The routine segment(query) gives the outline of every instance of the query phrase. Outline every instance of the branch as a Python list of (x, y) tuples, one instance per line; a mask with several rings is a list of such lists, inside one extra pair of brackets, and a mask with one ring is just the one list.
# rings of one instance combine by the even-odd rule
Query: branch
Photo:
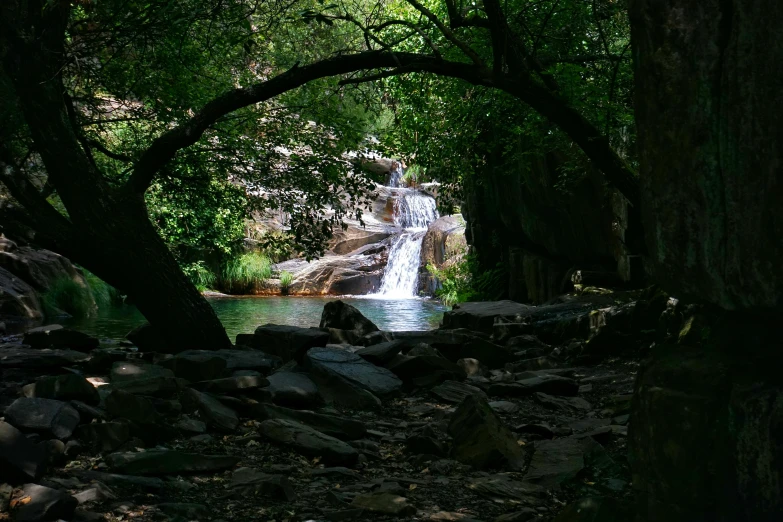
[(451, 30), (432, 12), (416, 0), (407, 0), (409, 3), (431, 21), (441, 32), (444, 36), (467, 55), (475, 65), (479, 67), (484, 67), (484, 63), (480, 56), (469, 46), (457, 38)]
[(432, 56), (413, 53), (393, 53), (385, 51), (371, 51), (356, 54), (339, 56), (301, 67), (295, 67), (267, 81), (244, 88), (235, 89), (227, 92), (208, 103), (189, 120), (159, 136), (141, 156), (134, 168), (129, 183), (131, 189), (139, 193), (146, 191), (157, 172), (173, 158), (179, 150), (196, 143), (211, 125), (224, 116), (239, 109), (265, 101), (316, 79), (358, 71), (390, 67), (423, 70), (446, 76), (461, 78), (476, 84), (488, 84), (489, 80), (481, 69), (466, 63), (445, 61)]
[(119, 153), (114, 152), (107, 148), (97, 140), (91, 139), (86, 141), (92, 147), (106, 156), (113, 159), (124, 162), (132, 162), (132, 157)]
[(380, 31), (392, 25), (400, 25), (411, 28), (419, 34), (419, 35), (432, 50), (434, 55), (439, 58), (442, 58), (442, 54), (438, 48), (420, 27), (408, 21), (402, 20), (391, 20), (378, 25), (380, 26), (369, 27), (369, 29), (376, 31)]
[(464, 27), (476, 27), (489, 28), (488, 20), (476, 14), (466, 17), (459, 13), (453, 0), (445, 0), (449, 21), (449, 26), (453, 29)]

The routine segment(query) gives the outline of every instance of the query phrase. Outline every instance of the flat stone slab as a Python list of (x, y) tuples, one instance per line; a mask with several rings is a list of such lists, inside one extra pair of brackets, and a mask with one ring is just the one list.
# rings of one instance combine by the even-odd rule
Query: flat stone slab
[(573, 380), (568, 378), (555, 375), (548, 375), (544, 374), (507, 383), (493, 383), (489, 388), (487, 393), (491, 396), (526, 396), (538, 392), (546, 393), (546, 394), (572, 397), (577, 395), (579, 390), (579, 385)]
[(266, 404), (259, 404), (252, 410), (260, 419), (282, 419), (294, 421), (308, 426), (327, 435), (343, 440), (351, 440), (360, 439), (366, 435), (367, 431), (365, 426), (359, 421), (345, 417), (334, 415), (322, 414), (310, 411), (288, 409), (283, 407)]
[(99, 340), (86, 334), (57, 325), (48, 325), (28, 330), (24, 336), (23, 343), (34, 348), (61, 348), (72, 349), (78, 351), (89, 351), (99, 346)]
[(151, 450), (137, 453), (115, 453), (108, 455), (105, 459), (110, 469), (121, 474), (136, 475), (160, 475), (184, 473), (214, 472), (232, 468), (241, 460), (237, 457), (222, 455), (206, 455), (164, 450)]
[(256, 389), (269, 386), (269, 382), (266, 378), (255, 375), (241, 375), (211, 380), (207, 380), (194, 383), (191, 387), (200, 391), (215, 393), (231, 393), (246, 390)]
[(192, 389), (187, 389), (183, 394), (183, 400), (195, 407), (207, 424), (218, 430), (229, 432), (235, 431), (239, 424), (239, 419), (236, 412), (212, 396)]
[(325, 348), (313, 348), (308, 351), (306, 357), (306, 365), (314, 372), (337, 376), (354, 384), (380, 397), (396, 394), (402, 386), (402, 382), (398, 377), (388, 370), (371, 364), (358, 355), (344, 350), (323, 347)]
[(557, 486), (566, 481), (576, 478), (579, 472), (585, 468), (585, 454), (595, 447), (601, 446), (590, 438), (565, 437), (556, 439), (539, 441), (535, 443), (533, 456), (524, 479), (546, 488)]
[(9, 423), (23, 431), (30, 431), (35, 432), (58, 439), (68, 439), (80, 422), (80, 416), (77, 410), (65, 402), (48, 399), (28, 398), (18, 398), (5, 410), (5, 419)]
[(202, 350), (188, 350), (177, 354), (173, 357), (162, 362), (160, 365), (171, 370), (175, 376), (194, 382), (217, 379), (223, 377), (227, 364), (226, 359), (218, 355), (216, 351)]
[(330, 335), (322, 330), (285, 325), (267, 324), (259, 327), (255, 330), (252, 342), (253, 347), (280, 358), (285, 362), (292, 360), (302, 361), (303, 357), (310, 348), (324, 346), (329, 343)]
[(539, 392), (534, 394), (534, 399), (540, 404), (550, 409), (567, 413), (583, 413), (591, 410), (592, 407), (590, 403), (580, 397), (557, 397), (543, 393)]
[(443, 401), (456, 404), (460, 403), (469, 395), (476, 395), (486, 400), (487, 394), (479, 388), (461, 382), (453, 381), (446, 381), (431, 390), (431, 393)]
[(280, 405), (296, 408), (305, 408), (314, 407), (322, 403), (323, 399), (320, 394), (318, 387), (308, 375), (300, 373), (280, 371), (268, 376), (269, 385), (267, 389), (271, 392), (273, 402)]
[(71, 373), (61, 375), (45, 377), (23, 388), (27, 397), (52, 399), (64, 401), (75, 400), (83, 402), (92, 405), (97, 405), (100, 401), (100, 397), (96, 388), (88, 381), (83, 376)]
[(35, 349), (14, 344), (0, 345), (0, 369), (7, 368), (34, 368), (39, 369), (58, 368), (71, 365), (75, 363), (83, 362), (89, 359), (89, 355), (81, 352), (64, 349)]
[(78, 503), (77, 499), (64, 491), (35, 484), (29, 483), (24, 485), (11, 502), (13, 507), (11, 515), (14, 522), (35, 522), (51, 520), (71, 520)]
[(362, 348), (356, 351), (355, 353), (371, 363), (377, 365), (383, 366), (394, 358), (402, 349), (405, 344), (401, 341), (397, 340), (377, 344)]
[(305, 425), (297, 422), (281, 419), (270, 419), (260, 423), (258, 430), (264, 436), (274, 442), (291, 447), (295, 450), (309, 457), (321, 457), (326, 464), (353, 466), (358, 458), (358, 452), (353, 447), (338, 439), (327, 435)]
[(544, 488), (538, 485), (528, 482), (516, 480), (507, 474), (499, 473), (500, 474), (491, 475), (470, 480), (467, 487), (472, 490), (482, 495), (492, 498), (508, 498), (520, 501), (529, 501), (530, 499), (542, 496), (545, 492)]

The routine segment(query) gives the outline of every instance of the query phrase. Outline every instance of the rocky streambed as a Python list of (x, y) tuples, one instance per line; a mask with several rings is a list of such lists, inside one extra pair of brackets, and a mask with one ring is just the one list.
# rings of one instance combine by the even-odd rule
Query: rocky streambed
[(441, 329), (419, 332), (383, 332), (352, 307), (338, 300), (325, 305), (320, 328), (262, 325), (252, 334), (237, 335), (235, 349), (157, 354), (143, 328), (123, 340), (99, 340), (65, 328), (46, 327), (3, 338), (0, 347), (0, 405), (5, 413), (0, 425), (0, 520), (201, 520), (338, 521), (342, 520), (541, 521), (623, 520), (631, 486), (625, 452), (631, 397), (640, 349), (649, 345), (650, 325), (666, 305), (665, 299), (633, 300), (631, 296), (565, 297), (547, 306), (532, 307), (511, 302), (468, 303), (446, 314)]

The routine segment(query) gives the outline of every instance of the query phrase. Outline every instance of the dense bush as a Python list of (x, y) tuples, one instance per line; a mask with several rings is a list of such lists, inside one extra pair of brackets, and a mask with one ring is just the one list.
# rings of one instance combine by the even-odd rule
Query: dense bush
[(436, 278), (439, 285), (436, 295), (444, 304), (448, 306), (467, 301), (476, 301), (497, 299), (503, 291), (507, 275), (505, 267), (499, 264), (496, 268), (488, 271), (480, 271), (477, 258), (468, 253), (456, 261), (443, 267), (438, 268), (432, 264), (427, 264), (427, 270)]
[(251, 291), (262, 284), (272, 276), (272, 263), (270, 259), (264, 255), (256, 252), (250, 252), (230, 259), (225, 263), (221, 275), (221, 286), (227, 291), (231, 293), (247, 293)]
[(42, 295), (42, 300), (45, 314), (50, 317), (55, 316), (64, 312), (74, 317), (82, 318), (95, 314), (98, 309), (102, 309), (122, 300), (122, 297), (118, 291), (93, 274), (85, 270), (84, 274), (86, 285), (69, 277), (63, 277), (54, 281)]

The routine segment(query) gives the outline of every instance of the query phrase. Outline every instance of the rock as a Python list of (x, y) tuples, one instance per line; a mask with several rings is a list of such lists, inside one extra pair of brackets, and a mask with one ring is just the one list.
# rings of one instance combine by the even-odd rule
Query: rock
[(120, 473), (132, 475), (157, 475), (221, 471), (235, 466), (240, 461), (238, 457), (219, 455), (202, 455), (169, 450), (150, 450), (136, 453), (114, 453), (107, 456), (105, 460), (109, 468)]
[(402, 332), (391, 332), (392, 339), (405, 341), (406, 345), (412, 347), (420, 343), (425, 343), (438, 350), (441, 355), (454, 362), (464, 358), (471, 358), (476, 359), (490, 368), (497, 368), (515, 360), (514, 354), (507, 348), (493, 343), (480, 333), (461, 329), (451, 330), (441, 330)]
[(442, 328), (446, 329), (463, 328), (476, 331), (491, 333), (497, 318), (503, 318), (510, 322), (528, 316), (535, 307), (506, 300), (507, 301), (473, 302), (460, 303), (454, 306), (453, 310), (444, 313), (443, 324)]
[(0, 369), (13, 368), (36, 369), (44, 369), (59, 368), (77, 363), (86, 361), (90, 357), (86, 353), (69, 350), (55, 349), (34, 349), (22, 347), (18, 345), (0, 345)]
[(172, 517), (181, 517), (186, 520), (207, 520), (209, 517), (209, 509), (205, 505), (193, 503), (161, 503), (156, 506), (160, 511)]
[(448, 426), (449, 435), (453, 438), (454, 458), (462, 463), (471, 465), (478, 469), (485, 469), (506, 465), (513, 469), (521, 469), (524, 465), (524, 457), (516, 439), (493, 410), (489, 406), (485, 400), (474, 395), (466, 397), (456, 410)]
[(0, 267), (0, 317), (18, 320), (39, 320), (43, 318), (43, 309), (35, 289), (27, 283), (4, 268)]
[(275, 356), (259, 351), (235, 350), (218, 350), (213, 353), (226, 361), (226, 371), (233, 372), (240, 370), (251, 370), (259, 372), (263, 375), (267, 375), (281, 364), (281, 359)]
[(295, 274), (295, 279), (289, 290), (290, 295), (359, 295), (371, 293), (379, 288), (386, 262), (388, 246), (381, 243), (360, 248), (350, 255), (342, 256), (327, 255), (311, 262), (301, 259), (290, 260), (277, 265), (279, 270), (286, 270)]
[(231, 488), (241, 488), (245, 493), (251, 492), (263, 496), (284, 501), (290, 502), (295, 500), (296, 496), (295, 492), (288, 478), (282, 475), (272, 475), (260, 472), (250, 468), (239, 468), (232, 473), (231, 482)]
[(265, 352), (281, 358), (283, 362), (294, 360), (301, 362), (304, 356), (310, 348), (326, 346), (330, 341), (329, 333), (317, 329), (283, 325), (267, 324), (259, 327), (255, 330), (252, 346)]
[(98, 339), (74, 330), (68, 329), (58, 325), (48, 325), (28, 330), (25, 334), (23, 343), (37, 349), (42, 348), (61, 348), (70, 349), (78, 351), (89, 351), (99, 346)]
[(106, 423), (94, 423), (82, 425), (77, 429), (76, 434), (78, 438), (89, 444), (96, 450), (103, 453), (115, 451), (118, 449), (130, 439), (130, 428), (128, 424), (123, 422), (108, 422)]
[(501, 473), (477, 478), (470, 480), (467, 487), (477, 493), (491, 498), (512, 499), (523, 503), (536, 504), (540, 502), (537, 498), (543, 496), (545, 492), (544, 488), (538, 485), (523, 481), (515, 480), (507, 474)]
[(440, 511), (433, 514), (429, 517), (429, 520), (435, 522), (483, 522), (470, 516), (464, 513), (456, 512), (450, 512)]
[(143, 352), (150, 352), (171, 353), (171, 350), (165, 340), (163, 335), (158, 332), (151, 324), (146, 323), (131, 330), (125, 337)]
[(79, 505), (89, 502), (91, 502), (114, 499), (116, 496), (110, 489), (101, 483), (97, 482), (95, 486), (73, 495), (73, 496), (77, 501)]
[(633, 518), (632, 514), (615, 500), (610, 498), (600, 497), (588, 497), (576, 501), (569, 505), (555, 518), (553, 522), (625, 522)]
[(362, 478), (360, 474), (353, 470), (343, 467), (327, 467), (323, 468), (318, 468), (310, 470), (310, 475), (314, 477), (324, 477), (347, 478), (357, 480)]
[(265, 378), (253, 374), (248, 376), (235, 376), (219, 379), (197, 382), (191, 385), (192, 388), (200, 391), (212, 393), (229, 393), (238, 392), (255, 389), (269, 386), (269, 381)]
[(298, 422), (281, 419), (270, 419), (260, 423), (258, 430), (265, 437), (277, 443), (292, 447), (293, 449), (310, 457), (321, 457), (325, 464), (329, 464), (353, 466), (357, 461), (358, 453), (353, 447), (338, 439), (331, 437)]
[(416, 508), (408, 503), (406, 498), (390, 493), (378, 492), (380, 493), (372, 493), (357, 495), (352, 501), (351, 506), (367, 510), (375, 513), (379, 513), (396, 516), (411, 516), (416, 514)]
[(381, 343), (365, 347), (358, 350), (355, 353), (374, 365), (384, 366), (394, 358), (401, 351), (404, 344), (402, 341), (389, 341), (387, 342)]
[(112, 388), (135, 394), (162, 396), (170, 395), (176, 392), (178, 387), (174, 374), (171, 370), (155, 365), (138, 361), (123, 361), (113, 364), (110, 376)]
[(306, 353), (305, 364), (314, 374), (332, 379), (336, 379), (346, 381), (367, 391), (379, 397), (394, 395), (401, 389), (402, 383), (393, 373), (384, 368), (378, 367), (366, 361), (358, 355), (342, 350), (331, 348), (312, 348)]
[(10, 506), (11, 494), (12, 496), (13, 488), (10, 484), (0, 484), (0, 514), (7, 512)]
[(0, 421), (0, 483), (7, 482), (13, 484), (17, 484), (27, 481), (38, 480), (45, 470), (47, 462), (47, 456), (44, 448), (36, 445), (9, 423)]
[(317, 407), (323, 403), (323, 399), (316, 384), (306, 374), (280, 371), (268, 376), (269, 385), (267, 389), (271, 392), (273, 402), (280, 405), (296, 408), (304, 408)]
[(173, 426), (179, 430), (188, 433), (202, 434), (206, 432), (207, 427), (205, 423), (201, 421), (191, 418), (185, 415)]
[(422, 356), (443, 357), (443, 355), (435, 348), (426, 343), (419, 343), (410, 349), (405, 355), (412, 356)]
[(352, 330), (363, 336), (379, 330), (377, 326), (361, 314), (358, 309), (340, 300), (336, 300), (325, 304), (319, 326), (322, 328), (334, 328), (344, 330)]
[(69, 438), (80, 421), (79, 413), (71, 406), (64, 402), (48, 399), (26, 398), (18, 398), (5, 410), (5, 417), (6, 421), (21, 430), (39, 433), (45, 436), (61, 439)]
[(12, 500), (12, 519), (16, 522), (30, 522), (51, 521), (63, 519), (70, 520), (78, 504), (77, 500), (66, 492), (31, 483), (24, 485)]
[(592, 409), (592, 407), (589, 402), (579, 397), (569, 397), (565, 398), (561, 397), (556, 397), (543, 393), (539, 392), (534, 394), (534, 399), (540, 404), (550, 409), (568, 413), (582, 412), (583, 413)]
[(519, 409), (519, 405), (515, 403), (507, 401), (492, 401), (487, 404), (496, 412), (499, 413), (504, 413), (509, 414), (516, 413)]
[(329, 436), (344, 440), (355, 440), (364, 437), (367, 432), (366, 427), (361, 422), (349, 418), (311, 412), (311, 411), (294, 410), (267, 404), (257, 404), (252, 411), (256, 417), (263, 420), (270, 419), (280, 419), (289, 420), (303, 424)]
[(541, 356), (525, 359), (505, 365), (507, 370), (513, 372), (532, 371), (552, 369), (557, 368), (559, 365), (558, 361), (548, 356)]
[(494, 522), (526, 522), (535, 518), (539, 516), (539, 512), (535, 509), (527, 507), (524, 507), (519, 510), (512, 513), (505, 514), (498, 517), (494, 519)]
[(509, 396), (514, 397), (531, 395), (537, 392), (542, 392), (551, 395), (576, 396), (579, 390), (579, 386), (574, 380), (555, 375), (544, 375), (518, 380), (512, 383), (495, 383), (489, 386), (488, 393), (491, 396)]
[(475, 395), (486, 400), (487, 396), (481, 389), (471, 385), (455, 381), (446, 381), (430, 390), (432, 394), (446, 402), (458, 404), (462, 402), (467, 395)]
[(572, 480), (585, 468), (585, 454), (591, 451), (603, 451), (598, 443), (589, 438), (564, 437), (559, 439), (539, 441), (535, 442), (534, 451), (529, 467), (525, 475), (525, 480), (535, 483), (546, 488), (557, 486), (564, 482)]
[(75, 474), (84, 480), (93, 481), (97, 481), (106, 485), (122, 487), (122, 488), (133, 487), (141, 488), (146, 491), (156, 492), (165, 488), (165, 482), (158, 478), (116, 474), (89, 470), (87, 471), (79, 471)]
[(73, 400), (82, 402), (93, 405), (97, 405), (100, 401), (100, 397), (95, 387), (81, 375), (69, 373), (63, 375), (44, 377), (32, 384), (29, 389), (25, 391), (25, 395), (29, 397), (50, 399), (64, 401)]
[(464, 380), (466, 376), (463, 370), (454, 363), (442, 357), (432, 356), (417, 356), (411, 357), (399, 355), (394, 360), (387, 364), (388, 369), (405, 382), (413, 383), (419, 386), (427, 386), (437, 384), (444, 381), (449, 380), (455, 381)]
[(183, 400), (199, 412), (200, 416), (205, 420), (207, 424), (218, 430), (229, 432), (233, 432), (239, 426), (239, 419), (236, 412), (223, 404), (215, 398), (207, 394), (192, 389), (188, 389), (183, 392)]
[(105, 399), (105, 407), (110, 416), (114, 418), (122, 418), (130, 420), (141, 425), (150, 425), (154, 424), (160, 420), (160, 416), (149, 399), (120, 390), (113, 390)]
[(478, 359), (470, 358), (463, 358), (456, 361), (457, 365), (462, 368), (465, 373), (467, 377), (476, 376), (481, 376), (485, 375), (487, 371)]
[(170, 369), (176, 377), (182, 378), (192, 382), (205, 381), (217, 379), (224, 376), (227, 364), (226, 359), (217, 355), (215, 351), (201, 350), (189, 350), (178, 353), (173, 357), (160, 363), (160, 366)]
[(414, 455), (434, 455), (438, 457), (443, 457), (447, 456), (446, 449), (442, 443), (434, 437), (425, 435), (412, 435), (406, 439), (406, 448), (408, 452)]

